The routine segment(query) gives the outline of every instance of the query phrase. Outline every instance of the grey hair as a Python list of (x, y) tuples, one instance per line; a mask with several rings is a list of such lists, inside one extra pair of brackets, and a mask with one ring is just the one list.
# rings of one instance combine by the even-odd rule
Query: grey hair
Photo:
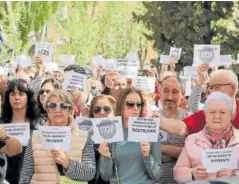
[(220, 92), (214, 92), (212, 93), (208, 96), (206, 102), (205, 100), (204, 111), (205, 113), (207, 110), (207, 108), (209, 103), (217, 101), (224, 102), (226, 103), (230, 112), (234, 111), (233, 110), (233, 102), (232, 98), (227, 95), (227, 94)]
[(235, 84), (235, 89), (238, 90), (238, 79), (236, 74), (231, 70), (223, 69), (219, 69), (221, 70), (216, 70), (211, 73), (210, 77), (212, 77), (216, 75), (224, 76), (228, 77), (230, 81), (228, 82), (231, 82), (234, 86)]

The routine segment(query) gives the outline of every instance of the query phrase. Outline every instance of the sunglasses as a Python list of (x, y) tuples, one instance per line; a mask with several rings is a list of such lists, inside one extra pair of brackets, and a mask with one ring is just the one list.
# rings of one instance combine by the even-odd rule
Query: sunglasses
[(106, 113), (110, 113), (112, 110), (112, 108), (108, 106), (101, 107), (99, 106), (95, 106), (93, 109), (93, 113), (97, 114), (101, 112), (102, 110)]
[(132, 101), (126, 101), (126, 106), (130, 108), (135, 108), (133, 107), (137, 106), (137, 108), (143, 108), (141, 107), (145, 104), (144, 103), (140, 101), (136, 102)]
[(48, 94), (52, 91), (48, 90), (40, 90), (39, 93), (41, 95), (45, 93), (45, 91), (47, 95)]
[(69, 104), (67, 103), (48, 103), (47, 106), (49, 110), (57, 110), (55, 109), (67, 110), (73, 107)]

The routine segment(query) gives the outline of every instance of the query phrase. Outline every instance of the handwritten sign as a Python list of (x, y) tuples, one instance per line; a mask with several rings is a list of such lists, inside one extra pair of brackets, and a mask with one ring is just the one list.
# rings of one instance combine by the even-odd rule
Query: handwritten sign
[(139, 76), (137, 77), (132, 79), (132, 86), (134, 86), (134, 87), (139, 89), (143, 91), (149, 92), (150, 93), (154, 93), (155, 89), (155, 78), (153, 77), (143, 77)]
[(196, 79), (200, 76), (198, 76), (197, 67), (191, 66), (185, 66), (184, 69), (184, 76), (187, 77), (191, 77), (192, 79)]
[(76, 122), (78, 126), (79, 129), (84, 131), (88, 132), (91, 137), (94, 133), (93, 132), (93, 127), (94, 121), (93, 123), (94, 119), (92, 118), (90, 118), (82, 117), (81, 116), (76, 118)]
[(59, 56), (59, 62), (60, 60), (59, 65), (63, 66), (74, 65), (75, 63), (75, 55), (69, 55), (63, 54)]
[(226, 148), (224, 149), (210, 149), (202, 150), (202, 164), (207, 168), (207, 172), (209, 173), (213, 173), (218, 171), (220, 169), (227, 168), (234, 169), (238, 169), (237, 167), (238, 157), (237, 150), (234, 148)]
[(102, 66), (105, 70), (116, 70), (116, 59), (105, 59)]
[(95, 143), (96, 144), (106, 141), (109, 143), (116, 142), (120, 142), (124, 140), (122, 125), (122, 118), (120, 117), (115, 117), (111, 118), (94, 118), (93, 129), (94, 134), (92, 137), (92, 138)]
[(220, 58), (220, 62), (218, 66), (228, 66), (232, 65), (232, 56), (230, 55), (221, 55)]
[(20, 66), (24, 67), (28, 67), (33, 65), (30, 57), (26, 56), (16, 56), (15, 61), (16, 59), (16, 63)]
[(194, 45), (194, 55), (193, 66), (199, 66), (201, 64), (206, 63), (210, 65), (211, 66), (218, 66), (218, 65), (220, 62), (220, 45)]
[(168, 133), (160, 129), (159, 134), (159, 136), (161, 140), (161, 142), (167, 142), (168, 134)]
[(138, 67), (139, 69), (137, 61), (120, 60), (117, 60), (116, 63), (116, 65), (118, 73), (126, 77), (131, 78), (136, 77), (138, 74)]
[(169, 55), (170, 57), (174, 57), (177, 61), (180, 59), (182, 49), (180, 48), (178, 48), (170, 47), (170, 51)]
[(55, 149), (59, 149), (66, 152), (69, 152), (70, 148), (71, 138), (71, 127), (61, 126), (63, 127), (55, 126), (40, 126), (39, 129), (40, 133), (40, 137), (41, 143), (44, 149), (49, 150)]
[(160, 63), (165, 64), (170, 64), (170, 56), (168, 55), (160, 55)]
[(71, 71), (67, 72), (65, 72), (64, 75), (64, 81), (62, 85), (63, 87), (63, 89), (70, 90), (79, 89), (81, 91), (85, 91), (87, 88), (87, 76), (83, 74), (78, 73)]
[(158, 140), (159, 135), (159, 131), (160, 119), (158, 118), (152, 118), (134, 117), (130, 117), (128, 123), (128, 141), (133, 142), (139, 142), (144, 141), (153, 142), (157, 142)]
[(46, 63), (45, 66), (45, 72), (50, 72), (51, 73), (55, 71), (58, 71), (59, 69), (59, 67), (57, 63), (55, 62), (48, 62), (50, 63)]
[(30, 124), (25, 122), (21, 123), (14, 123), (4, 124), (0, 124), (0, 128), (1, 127), (5, 128), (6, 134), (9, 136), (14, 136), (18, 138), (22, 146), (27, 146), (30, 136)]
[(42, 56), (43, 58), (44, 64), (49, 63), (47, 62), (52, 62), (53, 47), (51, 43), (45, 42), (37, 42), (36, 45), (35, 50), (35, 54), (38, 54)]
[(185, 90), (185, 96), (190, 96), (191, 92), (191, 78), (190, 77), (180, 76), (182, 83), (183, 87)]

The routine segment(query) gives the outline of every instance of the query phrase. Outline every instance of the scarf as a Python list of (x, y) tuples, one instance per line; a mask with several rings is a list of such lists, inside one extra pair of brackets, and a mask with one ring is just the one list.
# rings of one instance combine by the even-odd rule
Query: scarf
[(230, 140), (233, 135), (233, 128), (231, 124), (221, 133), (223, 134), (217, 135), (213, 135), (208, 127), (205, 126), (203, 130), (203, 133), (207, 139), (211, 142), (213, 150), (214, 149), (219, 149), (226, 148), (228, 143), (229, 143)]

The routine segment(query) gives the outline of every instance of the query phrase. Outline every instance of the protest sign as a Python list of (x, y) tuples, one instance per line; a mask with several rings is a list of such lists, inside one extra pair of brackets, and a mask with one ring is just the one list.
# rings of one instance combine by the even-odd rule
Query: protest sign
[(198, 76), (197, 67), (191, 66), (185, 66), (184, 69), (184, 76), (187, 77), (191, 77), (192, 79), (196, 79), (200, 76)]
[(22, 146), (27, 146), (28, 144), (28, 143), (30, 136), (30, 124), (26, 122), (22, 122), (24, 123), (14, 123), (4, 124), (0, 124), (0, 128), (1, 127), (5, 128), (6, 134), (9, 136), (14, 136), (18, 138)]
[(137, 63), (138, 69), (140, 64), (139, 65), (140, 62), (139, 57), (137, 52), (132, 52), (132, 51), (128, 53), (127, 54), (127, 58), (128, 62)]
[(180, 78), (182, 82), (183, 87), (185, 90), (185, 96), (190, 96), (191, 92), (191, 78), (190, 77), (180, 76)]
[(234, 148), (225, 148), (223, 149), (210, 149), (202, 150), (202, 162), (203, 166), (207, 168), (207, 172), (210, 173), (214, 173), (221, 169), (226, 168), (234, 169), (238, 169), (237, 166), (238, 161), (237, 150)]
[(117, 60), (116, 62), (116, 66), (118, 73), (126, 77), (131, 78), (136, 77), (138, 74), (138, 69), (139, 69), (137, 61), (133, 61), (121, 60)]
[(92, 58), (92, 60), (94, 65), (98, 66), (102, 66), (104, 61), (104, 60), (103, 56), (99, 55)]
[(65, 67), (69, 65), (74, 65), (75, 63), (75, 55), (69, 55), (63, 54), (59, 56), (59, 65), (61, 66), (65, 66)]
[(155, 78), (153, 77), (143, 77), (139, 76), (137, 77), (132, 79), (132, 86), (141, 90), (144, 91), (151, 93), (154, 93), (155, 89)]
[(138, 70), (138, 76), (143, 77), (148, 77), (148, 70), (144, 69), (145, 70)]
[(102, 66), (104, 68), (102, 69), (109, 70), (116, 70), (116, 59), (105, 59)]
[(59, 67), (57, 63), (55, 62), (48, 62), (50, 63), (46, 63), (45, 66), (45, 72), (50, 72), (51, 73), (59, 70)]
[(45, 42), (37, 42), (36, 44), (35, 51), (35, 55), (41, 55), (43, 58), (44, 64), (49, 63), (47, 62), (52, 62), (53, 47), (51, 43)]
[(170, 50), (169, 57), (173, 57), (178, 61), (180, 58), (182, 49), (180, 48), (178, 48), (170, 47)]
[(194, 45), (194, 55), (193, 66), (199, 66), (201, 64), (206, 63), (210, 65), (211, 67), (214, 66), (218, 66), (218, 65), (220, 62), (220, 45)]
[(232, 56), (230, 55), (221, 55), (220, 58), (220, 64), (219, 62), (218, 66), (228, 66), (232, 65)]
[(33, 65), (30, 57), (28, 56), (16, 56), (15, 59), (17, 64), (22, 67), (28, 67)]
[(58, 149), (63, 150), (61, 151), (69, 152), (70, 148), (71, 138), (71, 127), (61, 126), (41, 126), (39, 127), (40, 135), (40, 140), (43, 148), (47, 150)]
[(170, 56), (168, 55), (160, 55), (160, 63), (165, 64), (170, 64)]
[(70, 90), (79, 89), (81, 91), (86, 91), (87, 89), (87, 76), (83, 74), (78, 73), (71, 71), (69, 71), (64, 73), (64, 81), (62, 85), (63, 87), (63, 89)]
[(78, 126), (79, 129), (85, 131), (87, 131), (91, 137), (93, 134), (93, 125), (94, 121), (93, 123), (94, 119), (92, 118), (90, 118), (79, 116), (77, 117), (76, 118), (76, 122)]
[(98, 144), (104, 141), (109, 142), (107, 143), (120, 142), (124, 140), (122, 125), (122, 118), (120, 117), (114, 117), (112, 118), (94, 118), (93, 129), (94, 134), (92, 137), (93, 140), (95, 144)]
[(160, 129), (159, 131), (159, 135), (161, 142), (167, 142), (167, 138), (168, 136), (167, 132), (164, 131)]
[(128, 123), (128, 141), (133, 142), (139, 142), (144, 141), (153, 142), (157, 142), (159, 137), (159, 130), (160, 120), (159, 118), (155, 118), (137, 117), (130, 117)]

